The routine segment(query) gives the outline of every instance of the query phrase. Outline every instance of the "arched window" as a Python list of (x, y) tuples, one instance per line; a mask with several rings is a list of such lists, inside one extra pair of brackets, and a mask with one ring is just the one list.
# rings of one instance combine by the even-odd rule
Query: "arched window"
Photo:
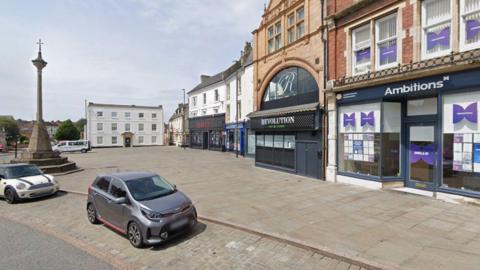
[(316, 81), (310, 73), (304, 69), (299, 67), (291, 67), (283, 70), (276, 74), (269, 83), (263, 97), (262, 109), (269, 109), (304, 104), (309, 103), (318, 102), (319, 89)]

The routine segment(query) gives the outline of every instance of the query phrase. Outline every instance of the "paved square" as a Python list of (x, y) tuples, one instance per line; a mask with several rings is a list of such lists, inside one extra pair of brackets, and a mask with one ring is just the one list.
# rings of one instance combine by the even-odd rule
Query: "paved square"
[(167, 178), (190, 196), (197, 205), (200, 215), (247, 226), (253, 229), (300, 240), (313, 246), (323, 247), (338, 254), (361, 258), (397, 268), (422, 269), (433, 267), (437, 269), (477, 269), (480, 264), (480, 253), (477, 248), (480, 242), (480, 208), (468, 205), (456, 205), (428, 198), (388, 191), (376, 191), (348, 185), (329, 183), (280, 172), (254, 167), (253, 159), (235, 158), (233, 154), (171, 147), (119, 149), (99, 149), (87, 154), (72, 154), (68, 156), (86, 171), (58, 178), (63, 188), (85, 192), (97, 173), (121, 170), (146, 170), (156, 172)]

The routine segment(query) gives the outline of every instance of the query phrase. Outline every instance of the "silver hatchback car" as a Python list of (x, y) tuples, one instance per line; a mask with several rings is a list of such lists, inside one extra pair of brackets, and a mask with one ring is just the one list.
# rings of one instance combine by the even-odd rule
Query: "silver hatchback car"
[(145, 245), (153, 245), (158, 244), (182, 234), (193, 228), (197, 222), (197, 212), (191, 200), (183, 193), (178, 191), (176, 187), (160, 176), (152, 173), (142, 172), (122, 172), (98, 176), (89, 188), (87, 204), (87, 214), (89, 222), (93, 224), (103, 224), (122, 234), (127, 236), (133, 246), (139, 248)]

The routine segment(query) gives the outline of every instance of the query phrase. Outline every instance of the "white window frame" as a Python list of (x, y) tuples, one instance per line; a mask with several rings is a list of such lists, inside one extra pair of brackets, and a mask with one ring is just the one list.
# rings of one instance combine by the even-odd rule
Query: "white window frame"
[[(398, 31), (399, 29), (397, 12), (392, 14), (388, 15), (379, 19), (375, 21), (375, 40), (376, 38), (375, 45), (375, 54), (376, 70), (388, 69), (389, 68), (395, 67), (398, 65), (399, 61), (401, 44), (401, 40), (398, 37)], [(396, 39), (396, 47), (397, 51), (396, 55), (397, 57), (395, 62), (389, 64), (381, 65), (380, 64), (380, 44), (392, 41)], [(395, 18), (396, 26), (396, 33), (394, 37), (391, 37), (384, 40), (379, 40), (380, 35), (379, 34), (379, 24), (385, 21), (392, 19), (393, 18)]]
[(157, 130), (157, 124), (152, 124), (152, 126), (151, 127), (153, 132), (156, 132)]
[(480, 14), (480, 6), (475, 10), (467, 12), (465, 12), (465, 0), (460, 0), (460, 51), (466, 51), (480, 48), (480, 40), (475, 43), (470, 44), (466, 44), (466, 28), (465, 17), (473, 14), (478, 13)]
[[(116, 136), (112, 136), (111, 141), (112, 139), (112, 145), (117, 145), (118, 143), (118, 137)], [(115, 141), (114, 143), (114, 139), (115, 137)]]
[[(103, 145), (104, 144), (104, 140), (103, 136), (97, 136), (96, 139), (97, 145)], [(101, 141), (102, 142), (99, 142), (99, 138)]]
[(138, 126), (138, 131), (142, 131), (141, 132), (145, 131), (145, 128), (143, 123), (139, 123)]
[[(453, 25), (452, 21), (454, 9), (453, 11), (453, 2), (454, 1), (450, 0), (450, 15), (447, 17), (439, 19), (433, 22), (427, 26), (426, 23), (426, 7), (427, 3), (433, 2), (437, 0), (423, 0), (422, 3), (422, 11), (421, 22), (422, 40), (421, 49), (422, 59), (429, 59), (444, 56), (449, 54), (452, 52), (453, 38)], [(441, 25), (446, 23), (450, 23), (450, 49), (448, 50), (427, 54), (427, 37), (426, 33), (427, 29)]]
[(144, 119), (145, 117), (145, 113), (140, 112), (141, 113), (138, 113), (139, 120), (140, 119)]
[(130, 132), (131, 130), (131, 124), (129, 123), (125, 123), (125, 130), (126, 132)]
[[(367, 63), (362, 64), (358, 65), (356, 63), (356, 52), (364, 49), (368, 47), (370, 48), (370, 56), (372, 53), (371, 42), (372, 36), (371, 38), (370, 23), (367, 24), (356, 28), (352, 30), (352, 36), (351, 34), (352, 40), (351, 42), (352, 46), (352, 74), (354, 75), (358, 75), (368, 73), (371, 69), (372, 64), (371, 61), (371, 57), (369, 62)], [(364, 30), (368, 29), (370, 37), (369, 39), (368, 46), (364, 46), (357, 49), (356, 46), (356, 33)], [(356, 68), (359, 67), (368, 67), (366, 66), (370, 65), (370, 69), (368, 69), (364, 72), (356, 72)]]
[(97, 123), (97, 131), (104, 131), (104, 127), (103, 123)]
[(207, 93), (203, 93), (202, 95), (203, 105), (206, 105), (207, 103)]
[(130, 119), (131, 117), (131, 112), (126, 112), (125, 111), (124, 116), (126, 119)]
[(144, 144), (144, 136), (138, 136), (138, 143), (140, 144)]
[(157, 144), (157, 136), (152, 136), (151, 139), (152, 144)]
[[(118, 131), (118, 124), (116, 123), (112, 123), (111, 126), (111, 130), (114, 131)], [(115, 126), (115, 130), (114, 128)]]
[(157, 119), (157, 113), (152, 113), (152, 119)]
[(96, 113), (96, 117), (99, 118), (103, 118), (104, 116), (104, 115), (103, 111), (97, 111)]

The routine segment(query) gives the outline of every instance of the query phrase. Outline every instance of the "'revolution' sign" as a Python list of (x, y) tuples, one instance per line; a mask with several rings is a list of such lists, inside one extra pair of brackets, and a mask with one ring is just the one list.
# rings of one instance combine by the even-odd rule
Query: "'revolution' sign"
[(271, 117), (267, 117), (251, 118), (251, 128), (255, 130), (315, 130), (319, 128), (316, 124), (315, 126), (316, 112), (305, 114), (299, 114), (283, 116)]

